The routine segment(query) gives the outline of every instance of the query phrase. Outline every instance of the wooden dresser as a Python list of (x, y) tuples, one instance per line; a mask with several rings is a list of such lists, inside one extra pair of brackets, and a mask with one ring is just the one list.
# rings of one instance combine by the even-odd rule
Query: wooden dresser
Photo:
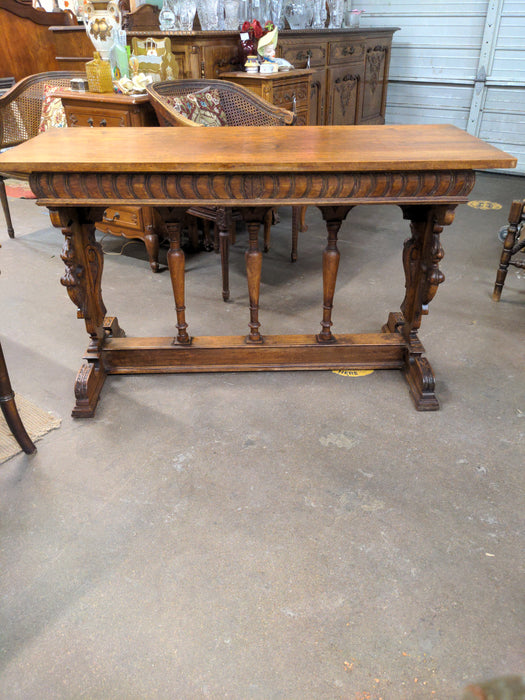
[[(120, 94), (80, 92), (69, 90), (60, 90), (54, 94), (62, 100), (67, 121), (69, 127), (127, 127), (158, 126), (158, 121), (147, 96), (129, 96)], [(102, 221), (97, 222), (96, 228), (102, 232), (131, 239), (139, 239), (144, 242), (148, 254), (150, 266), (153, 272), (159, 272), (159, 241), (161, 226), (160, 218), (154, 209), (150, 207), (119, 206), (105, 209)]]

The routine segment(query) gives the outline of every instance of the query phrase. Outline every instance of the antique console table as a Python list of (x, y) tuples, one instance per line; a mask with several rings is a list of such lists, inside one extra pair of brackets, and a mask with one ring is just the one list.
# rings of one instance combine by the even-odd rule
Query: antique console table
[[(456, 205), (466, 202), (475, 180), (474, 169), (514, 167), (517, 159), (450, 125), (417, 126), (309, 126), (287, 129), (244, 127), (214, 129), (212, 140), (208, 129), (135, 128), (132, 134), (130, 129), (91, 129), (51, 130), (0, 155), (0, 169), (28, 174), (38, 203), (58, 212), (65, 240), (62, 256), (66, 267), (62, 282), (85, 324), (90, 340), (75, 386), (74, 417), (93, 416), (107, 374), (120, 374), (219, 371), (353, 368), (402, 369), (417, 410), (437, 410), (434, 376), (418, 334), (421, 320), (444, 277), (438, 266), (443, 253), (439, 238), (444, 226), (452, 223)], [(175, 337), (125, 338), (115, 317), (107, 316), (101, 290), (103, 255), (94, 235), (94, 225), (104, 208), (121, 203), (161, 207), (170, 237), (168, 260), (176, 308)], [(400, 206), (412, 230), (402, 252), (407, 287), (399, 312), (391, 312), (381, 332), (361, 334), (332, 333), (332, 312), (339, 259), (337, 236), (342, 222), (354, 205), (393, 204)], [(185, 307), (184, 254), (180, 245), (181, 224), (186, 208), (203, 203), (241, 207), (250, 236), (246, 261), (249, 304), (247, 336), (191, 337)], [(300, 335), (264, 335), (259, 314), (259, 296), (262, 256), (258, 243), (258, 230), (269, 208), (284, 204), (318, 206), (327, 227), (327, 244), (322, 257), (323, 290), (320, 294), (320, 330)]]

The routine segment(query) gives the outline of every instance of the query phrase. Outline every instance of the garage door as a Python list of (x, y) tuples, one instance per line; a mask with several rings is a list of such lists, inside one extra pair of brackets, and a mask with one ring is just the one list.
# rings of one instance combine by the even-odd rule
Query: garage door
[[(521, 0), (464, 0), (460, 3), (431, 0), (421, 0), (417, 3), (397, 1), (369, 0), (359, 6), (365, 8), (362, 23), (367, 26), (397, 26), (401, 29), (394, 35), (386, 116), (386, 122), (392, 124), (451, 123), (518, 157), (518, 168), (509, 172), (525, 175), (525, 2)], [(352, 5), (357, 9), (357, 0)]]

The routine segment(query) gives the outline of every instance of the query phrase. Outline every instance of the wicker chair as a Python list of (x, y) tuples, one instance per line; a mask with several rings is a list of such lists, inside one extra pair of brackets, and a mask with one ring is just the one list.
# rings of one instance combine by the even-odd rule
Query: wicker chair
[[(78, 77), (85, 77), (84, 72), (76, 71), (52, 71), (28, 76), (17, 83), (9, 90), (0, 96), (0, 150), (17, 145), (37, 135), (39, 130), (44, 96), (44, 85), (65, 87), (69, 86), (71, 78)], [(0, 198), (4, 212), (9, 236), (13, 238), (14, 234), (5, 187), (4, 179), (11, 176), (10, 173), (1, 172), (0, 177)], [(20, 173), (12, 176), (20, 179)]]
[[(203, 80), (179, 80), (156, 83), (147, 87), (150, 101), (155, 110), (160, 126), (202, 127), (202, 125), (185, 117), (172, 106), (171, 98), (180, 97), (203, 90), (216, 89), (219, 94), (221, 106), (225, 113), (228, 126), (280, 126), (293, 125), (296, 116), (291, 112), (275, 106), (240, 86), (225, 80), (201, 79)], [(229, 243), (234, 237), (235, 220), (240, 218), (238, 210), (211, 206), (189, 208), (188, 213), (208, 221), (213, 221), (215, 225), (215, 250), (220, 248), (222, 273), (222, 294), (225, 301), (229, 300), (229, 282), (228, 267)], [(297, 241), (301, 207), (293, 207), (292, 226), (292, 262), (297, 259)], [(275, 213), (270, 211), (264, 226), (264, 251), (269, 250), (270, 229)]]

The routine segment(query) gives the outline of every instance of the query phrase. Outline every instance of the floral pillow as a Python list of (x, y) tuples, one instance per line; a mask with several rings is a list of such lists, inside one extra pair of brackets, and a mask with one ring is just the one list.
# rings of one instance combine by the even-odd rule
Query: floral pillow
[(168, 103), (172, 105), (181, 115), (197, 123), (211, 127), (227, 125), (227, 117), (221, 105), (219, 92), (216, 88), (195, 93), (190, 93), (182, 97), (172, 97), (168, 98)]
[(54, 93), (61, 87), (44, 84), (44, 97), (42, 107), (41, 118), (39, 128), (39, 132), (43, 132), (52, 127), (57, 128), (62, 128), (67, 126), (66, 117), (62, 103), (59, 98), (54, 97)]

